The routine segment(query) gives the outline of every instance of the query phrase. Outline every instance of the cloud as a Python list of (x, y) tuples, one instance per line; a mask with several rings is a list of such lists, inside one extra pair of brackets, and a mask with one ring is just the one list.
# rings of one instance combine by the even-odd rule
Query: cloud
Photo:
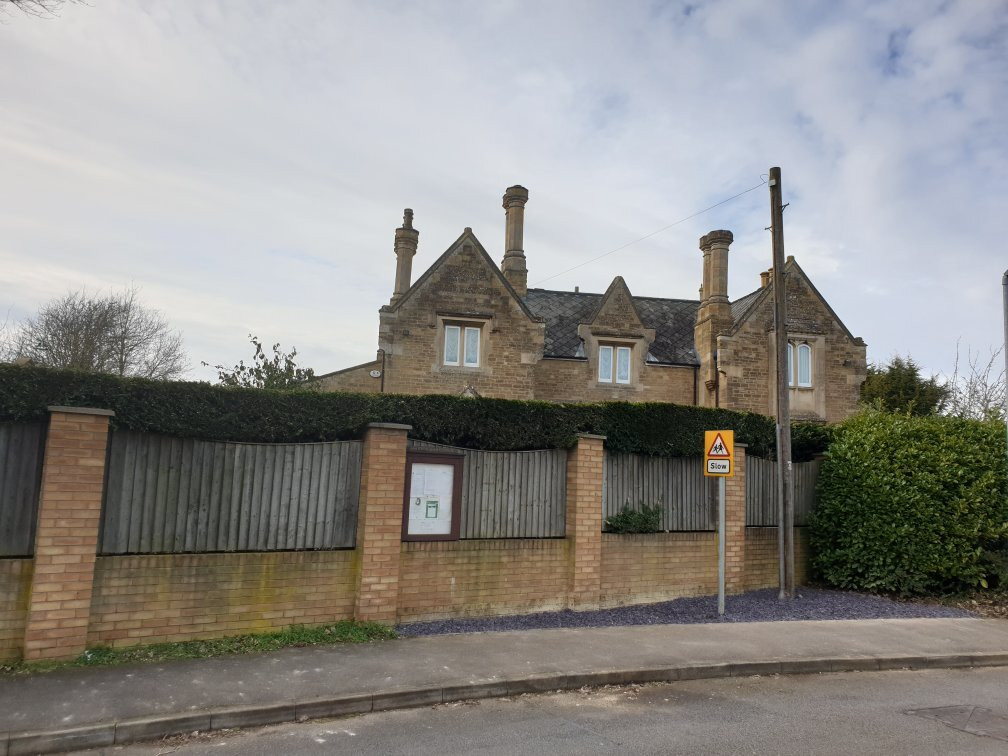
[[(525, 237), (532, 283), (666, 226), (758, 182), (772, 164), (783, 168), (786, 244), (854, 333), (867, 339), (871, 360), (908, 352), (929, 370), (949, 370), (958, 337), (980, 349), (1001, 342), (999, 278), (1006, 264), (1000, 222), (1007, 194), (1008, 8), (992, 2), (823, 2), (772, 8), (758, 1), (635, 4), (498, 2), (476, 4), (320, 2), (163, 4), (138, 1), (66, 6), (60, 18), (48, 21), (11, 16), (0, 27), (4, 119), (0, 123), (0, 286), (0, 310), (24, 313), (78, 285), (119, 287), (132, 281), (185, 332), (192, 357), (231, 364), (248, 357), (247, 332), (292, 346), (320, 373), (361, 362), (375, 353), (377, 309), (388, 300), (394, 275), (393, 234), (403, 207), (414, 207), (420, 235), (417, 276), (469, 225), (496, 259), (503, 251), (502, 189), (517, 182), (530, 188)], [(735, 297), (752, 290), (769, 262), (768, 197), (761, 189), (549, 282), (548, 287), (601, 291), (620, 273), (636, 294), (694, 298), (700, 278), (698, 236), (715, 227), (735, 232), (729, 284)]]

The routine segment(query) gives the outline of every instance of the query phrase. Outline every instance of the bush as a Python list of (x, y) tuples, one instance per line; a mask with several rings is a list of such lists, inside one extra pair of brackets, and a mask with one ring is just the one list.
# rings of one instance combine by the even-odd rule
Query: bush
[(624, 534), (656, 533), (661, 532), (660, 525), (660, 518), (661, 510), (658, 506), (650, 507), (642, 504), (639, 510), (630, 509), (629, 505), (624, 505), (620, 512), (605, 519), (603, 527), (604, 532)]
[[(88, 406), (114, 410), (113, 427), (207, 440), (271, 443), (329, 441), (361, 438), (368, 422), (394, 422), (412, 425), (412, 438), (458, 446), (496, 450), (572, 447), (579, 432), (606, 435), (606, 448), (613, 452), (665, 456), (686, 456), (702, 454), (704, 429), (734, 429), (737, 441), (748, 444), (750, 453), (772, 457), (775, 446), (774, 419), (759, 414), (665, 403), (630, 403), (622, 402), (571, 404), (433, 395), (357, 394), (227, 387), (194, 382), (165, 382), (41, 368), (0, 365), (0, 422), (45, 419), (47, 405)], [(795, 424), (794, 457), (801, 460), (825, 448), (823, 425)]]
[(870, 410), (837, 426), (817, 483), (818, 503), (810, 522), (813, 571), (828, 583), (844, 588), (917, 593), (981, 584), (985, 577), (984, 550), (993, 547), (1008, 530), (1008, 477), (1005, 459), (1005, 430), (1003, 424), (938, 417), (913, 417)]

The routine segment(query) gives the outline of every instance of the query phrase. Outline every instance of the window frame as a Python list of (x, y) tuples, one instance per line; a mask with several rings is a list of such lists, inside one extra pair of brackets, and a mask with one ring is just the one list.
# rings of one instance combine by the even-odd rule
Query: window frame
[[(598, 344), (597, 382), (612, 385), (630, 385), (632, 381), (632, 361), (633, 347), (628, 345), (612, 344)], [(626, 379), (620, 379), (620, 359), (625, 355)], [(608, 372), (603, 374), (603, 360), (602, 355), (604, 351), (608, 354)]]
[[(804, 340), (788, 340), (787, 345), (787, 384), (789, 388), (796, 389), (814, 388), (813, 359), (813, 347), (808, 341)], [(807, 379), (802, 381), (802, 361), (803, 353), (806, 357)]]
[[(796, 387), (801, 388), (811, 388), (813, 384), (812, 349), (811, 345), (804, 341), (797, 344), (796, 352), (795, 367), (796, 377)], [(802, 362), (803, 350), (806, 357), (806, 367), (807, 375), (806, 380), (802, 381)]]
[[(452, 368), (463, 368), (471, 370), (480, 368), (483, 355), (483, 323), (478, 322), (452, 319), (442, 321), (441, 366)], [(456, 354), (456, 361), (450, 361), (448, 352), (450, 343), (454, 343)], [(476, 333), (475, 350), (470, 349), (471, 345), (468, 340), (470, 333)]]

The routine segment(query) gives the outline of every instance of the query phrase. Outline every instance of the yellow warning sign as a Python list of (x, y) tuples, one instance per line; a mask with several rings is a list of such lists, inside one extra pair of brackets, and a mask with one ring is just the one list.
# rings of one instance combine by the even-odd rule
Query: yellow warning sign
[(732, 430), (707, 430), (705, 434), (705, 440), (704, 444), (705, 452), (704, 475), (718, 477), (732, 477), (734, 473), (734, 434)]

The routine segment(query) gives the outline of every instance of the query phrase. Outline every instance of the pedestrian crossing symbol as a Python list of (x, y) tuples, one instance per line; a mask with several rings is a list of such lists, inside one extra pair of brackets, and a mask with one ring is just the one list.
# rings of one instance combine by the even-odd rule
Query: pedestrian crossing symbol
[(734, 475), (733, 454), (734, 439), (732, 430), (716, 430), (712, 431), (705, 431), (705, 463), (704, 472), (705, 476), (730, 477)]

